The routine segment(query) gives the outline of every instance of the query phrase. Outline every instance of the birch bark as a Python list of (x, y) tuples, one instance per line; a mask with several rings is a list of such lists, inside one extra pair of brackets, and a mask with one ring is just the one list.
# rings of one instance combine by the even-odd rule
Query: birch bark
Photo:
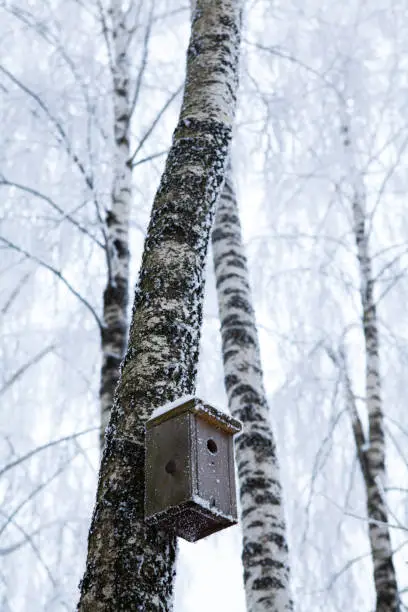
[(144, 474), (144, 424), (155, 407), (185, 394), (193, 393), (195, 386), (204, 282), (204, 267), (215, 202), (222, 184), (236, 102), (240, 29), (240, 0), (198, 0), (192, 23), (192, 31), (187, 56), (187, 73), (182, 109), (159, 188), (154, 201), (135, 298), (128, 347), (107, 431), (100, 472), (96, 503), (89, 534), (87, 563), (78, 608), (81, 612), (94, 612), (111, 610), (142, 611), (171, 610), (175, 553), (175, 537), (145, 525), (143, 518)]
[(129, 135), (131, 110), (130, 106), (128, 41), (129, 37), (120, 1), (113, 0), (111, 8), (112, 41), (111, 64), (113, 87), (114, 135), (114, 161), (111, 206), (106, 219), (107, 264), (108, 276), (107, 284), (103, 296), (103, 325), (101, 333), (102, 360), (100, 393), (101, 415), (100, 448), (103, 449), (105, 429), (108, 423), (113, 401), (115, 388), (119, 379), (119, 368), (125, 354), (127, 338), (127, 318), (129, 274), (129, 232), (131, 189), (131, 168), (128, 162), (130, 155), (130, 140)]
[(293, 609), (289, 583), (289, 563), (279, 468), (274, 437), (269, 420), (268, 407), (263, 381), (258, 338), (246, 259), (243, 247), (237, 202), (230, 168), (228, 169), (222, 194), (217, 206), (212, 236), (213, 254), (221, 328), (225, 383), (231, 414), (243, 422), (243, 433), (237, 438), (236, 450), (241, 507), (241, 521), (243, 532), (243, 553), (244, 579), (248, 612), (285, 612)]
[(346, 122), (343, 127), (345, 155), (351, 185), (353, 192), (352, 207), (353, 229), (360, 275), (360, 295), (362, 311), (362, 320), (366, 365), (365, 381), (366, 393), (365, 401), (368, 415), (368, 435), (366, 436), (359, 420), (356, 408), (352, 411), (353, 429), (357, 452), (366, 490), (370, 547), (374, 569), (374, 580), (376, 595), (376, 612), (399, 612), (400, 606), (396, 574), (394, 565), (388, 517), (387, 503), (385, 498), (386, 472), (385, 460), (386, 456), (383, 408), (381, 385), (379, 337), (377, 309), (374, 294), (375, 283), (369, 247), (369, 232), (366, 222), (366, 197), (364, 181), (360, 173), (354, 153), (349, 124)]

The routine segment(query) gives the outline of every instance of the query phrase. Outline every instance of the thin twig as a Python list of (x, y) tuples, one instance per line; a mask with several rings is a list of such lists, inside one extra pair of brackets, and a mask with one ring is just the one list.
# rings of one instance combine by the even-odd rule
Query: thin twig
[(62, 281), (62, 282), (74, 296), (78, 298), (81, 303), (91, 312), (100, 330), (103, 330), (103, 324), (95, 310), (89, 302), (67, 281), (60, 271), (22, 248), (0, 235), (0, 240), (5, 244), (14, 250), (25, 255), (25, 256), (51, 272)]
[(173, 101), (180, 93), (184, 89), (182, 84), (170, 97), (165, 103), (158, 113), (150, 126), (141, 139), (136, 149), (133, 154), (127, 162), (130, 167), (137, 165), (135, 159), (137, 155), (144, 145), (147, 140), (150, 136), (159, 122), (161, 118), (167, 109)]
[(50, 477), (43, 481), (36, 487), (32, 491), (12, 512), (8, 517), (0, 529), (0, 537), (7, 528), (10, 523), (12, 523), (15, 517), (20, 511), (28, 503), (49, 484), (64, 471), (67, 465), (72, 462), (77, 455), (76, 453), (62, 464)]
[(33, 357), (19, 368), (3, 385), (0, 389), (0, 396), (2, 395), (32, 366), (38, 363), (38, 362), (55, 348), (55, 345), (50, 345), (44, 349), (39, 353)]
[(92, 234), (91, 234), (87, 228), (73, 218), (69, 213), (65, 213), (65, 211), (49, 197), (35, 189), (6, 179), (3, 176), (0, 180), (0, 186), (12, 187), (30, 194), (42, 200), (51, 206), (55, 210), (63, 216), (59, 221), (66, 219), (79, 229), (83, 233), (92, 239), (97, 245), (103, 249), (105, 248), (103, 244)]
[(0, 477), (13, 468), (29, 459), (33, 456), (47, 449), (67, 441), (73, 440), (79, 437), (99, 429), (99, 427), (93, 427), (85, 430), (62, 437), (44, 444), (33, 449), (24, 455), (21, 456), (16, 459), (8, 464), (0, 470)]

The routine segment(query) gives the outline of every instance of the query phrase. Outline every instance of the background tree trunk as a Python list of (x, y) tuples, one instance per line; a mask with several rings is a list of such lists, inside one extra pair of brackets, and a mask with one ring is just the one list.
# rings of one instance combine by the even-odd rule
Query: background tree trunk
[(106, 444), (102, 458), (96, 504), (89, 533), (87, 566), (81, 587), (79, 610), (88, 612), (102, 610), (171, 610), (175, 553), (175, 536), (145, 526), (143, 512), (144, 486), (144, 424), (156, 406), (193, 392), (195, 387), (204, 284), (204, 267), (214, 207), (222, 183), (236, 103), (240, 23), (240, 1), (225, 0), (214, 3), (202, 0), (197, 3), (187, 55), (187, 76), (182, 109), (158, 192), (154, 202), (135, 299), (128, 347), (106, 436)]
[(366, 402), (368, 417), (368, 436), (359, 455), (367, 496), (367, 511), (369, 519), (369, 537), (374, 569), (374, 579), (376, 594), (376, 612), (396, 612), (400, 610), (400, 606), (396, 576), (392, 555), (391, 539), (388, 524), (388, 513), (385, 495), (386, 477), (385, 454), (385, 437), (382, 404), (378, 324), (377, 311), (373, 293), (374, 283), (363, 209), (357, 193), (353, 203), (354, 230), (361, 276), (361, 299), (366, 362)]
[(376, 612), (400, 612), (400, 604), (389, 529), (388, 524), (388, 516), (383, 483), (383, 478), (376, 475), (369, 458), (370, 452), (370, 442), (371, 430), (367, 439), (358, 410), (346, 359), (342, 350), (339, 356), (330, 350), (329, 354), (332, 360), (341, 373), (345, 390), (347, 410), (350, 416), (357, 455), (364, 483), (366, 495), (367, 513), (369, 521), (369, 535), (371, 554), (374, 567), (374, 584), (376, 596)]
[(111, 64), (113, 87), (114, 135), (114, 160), (112, 194), (112, 204), (106, 219), (107, 266), (108, 278), (103, 297), (103, 325), (101, 333), (102, 360), (100, 393), (101, 415), (100, 447), (103, 448), (105, 431), (113, 403), (114, 393), (119, 377), (120, 364), (125, 354), (127, 338), (127, 315), (129, 284), (129, 227), (132, 186), (131, 166), (128, 162), (130, 155), (130, 143), (129, 135), (131, 114), (129, 86), (129, 63), (128, 50), (130, 33), (126, 29), (125, 17), (119, 1), (113, 0), (111, 8), (112, 35)]
[(243, 433), (237, 438), (236, 449), (241, 507), (241, 521), (243, 532), (243, 550), (244, 580), (248, 612), (280, 612), (293, 610), (289, 584), (289, 563), (280, 477), (275, 442), (269, 419), (269, 411), (263, 382), (258, 337), (249, 281), (249, 277), (242, 239), (238, 207), (232, 177), (232, 172), (230, 167), (227, 173), (223, 191), (217, 206), (212, 236), (213, 254), (221, 328), (225, 383), (231, 414), (243, 422)]
[[(400, 608), (397, 580), (394, 566), (390, 532), (388, 524), (388, 512), (385, 494), (386, 481), (384, 416), (381, 389), (380, 356), (377, 309), (374, 294), (375, 282), (369, 248), (369, 233), (367, 225), (365, 185), (354, 154), (352, 137), (347, 119), (342, 128), (347, 169), (352, 191), (352, 210), (353, 230), (356, 247), (360, 278), (360, 293), (362, 313), (362, 326), (366, 364), (365, 383), (366, 391), (365, 402), (368, 419), (368, 435), (364, 435), (364, 430), (355, 404), (352, 413), (353, 431), (366, 492), (370, 547), (374, 568), (374, 581), (376, 596), (376, 612), (398, 612)], [(354, 401), (351, 388), (351, 382), (347, 383), (349, 402)]]

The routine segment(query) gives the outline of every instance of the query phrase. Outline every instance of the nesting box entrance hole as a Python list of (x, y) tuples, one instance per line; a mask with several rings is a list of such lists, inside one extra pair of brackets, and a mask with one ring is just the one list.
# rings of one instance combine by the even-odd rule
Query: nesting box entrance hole
[(216, 454), (218, 450), (218, 448), (216, 442), (212, 439), (210, 438), (207, 442), (207, 447), (210, 453), (212, 454)]

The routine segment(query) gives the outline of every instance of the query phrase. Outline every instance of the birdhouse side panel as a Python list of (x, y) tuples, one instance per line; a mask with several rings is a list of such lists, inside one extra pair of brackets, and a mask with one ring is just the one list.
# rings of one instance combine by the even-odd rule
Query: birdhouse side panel
[(190, 444), (189, 414), (183, 414), (158, 424), (146, 431), (146, 468), (145, 511), (146, 519), (191, 499), (192, 494)]
[(228, 466), (229, 476), (230, 506), (231, 509), (230, 514), (234, 517), (238, 517), (237, 501), (236, 482), (236, 477), (234, 439), (231, 435), (228, 441)]

